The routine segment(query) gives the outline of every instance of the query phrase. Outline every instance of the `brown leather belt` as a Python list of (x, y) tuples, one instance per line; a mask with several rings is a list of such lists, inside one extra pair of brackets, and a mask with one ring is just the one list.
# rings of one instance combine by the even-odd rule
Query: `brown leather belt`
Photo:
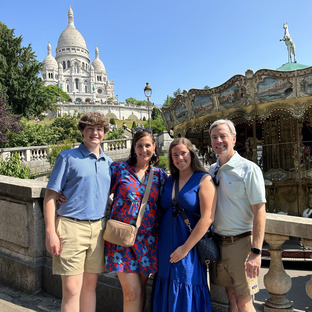
[(217, 239), (222, 242), (232, 242), (232, 243), (240, 239), (245, 237), (250, 236), (252, 235), (252, 231), (250, 231), (234, 236), (223, 236), (216, 233), (214, 233), (214, 234), (216, 238)]
[(62, 216), (65, 218), (73, 220), (77, 222), (84, 222), (82, 221), (86, 222), (90, 222), (88, 223), (100, 221), (102, 218), (98, 219), (85, 219), (83, 220), (75, 218)]

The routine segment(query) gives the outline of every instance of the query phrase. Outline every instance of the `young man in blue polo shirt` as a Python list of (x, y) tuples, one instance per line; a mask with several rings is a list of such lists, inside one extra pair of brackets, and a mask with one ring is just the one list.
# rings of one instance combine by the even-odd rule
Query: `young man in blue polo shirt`
[[(58, 156), (49, 180), (44, 200), (44, 211), (46, 231), (46, 248), (53, 257), (53, 274), (61, 274), (62, 282), (62, 311), (78, 312), (95, 311), (96, 307), (96, 289), (98, 274), (104, 271), (104, 242), (102, 238), (104, 223), (104, 218), (108, 201), (111, 177), (110, 168), (112, 161), (100, 148), (100, 144), (109, 128), (108, 122), (101, 113), (87, 113), (80, 119), (78, 127), (82, 134), (83, 141), (78, 148), (61, 152)], [(58, 207), (56, 203), (60, 194), (67, 197)]]
[(261, 261), (261, 250), (264, 238), (266, 213), (265, 208), (265, 187), (263, 175), (259, 167), (254, 163), (240, 156), (234, 149), (236, 138), (236, 131), (233, 123), (229, 120), (217, 120), (210, 127), (211, 145), (219, 160), (209, 168), (209, 172), (212, 176), (217, 186), (218, 195), (217, 206), (214, 221), (214, 232), (219, 244), (221, 256), (213, 273), (213, 283), (219, 286), (225, 286), (229, 300), (231, 312), (250, 312), (255, 311), (251, 296), (259, 291), (257, 276), (259, 276)]

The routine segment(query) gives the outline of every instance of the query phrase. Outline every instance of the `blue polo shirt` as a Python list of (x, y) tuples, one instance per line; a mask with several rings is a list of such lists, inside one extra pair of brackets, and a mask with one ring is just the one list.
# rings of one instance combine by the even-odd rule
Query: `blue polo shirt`
[(90, 219), (94, 220), (102, 218), (105, 214), (110, 190), (111, 176), (110, 166), (113, 161), (101, 151), (99, 158), (88, 150), (82, 143), (78, 148), (64, 151), (59, 154), (54, 166), (48, 183), (47, 188), (66, 196), (67, 200), (57, 207), (56, 213), (59, 215), (83, 220)]

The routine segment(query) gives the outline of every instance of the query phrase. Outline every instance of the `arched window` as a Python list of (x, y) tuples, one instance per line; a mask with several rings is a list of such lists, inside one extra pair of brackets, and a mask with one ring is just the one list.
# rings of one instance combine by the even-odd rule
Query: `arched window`
[(63, 61), (63, 68), (65, 71), (66, 67), (66, 63), (67, 62)]
[(75, 86), (78, 91), (79, 88), (79, 80), (77, 79), (75, 79)]
[(89, 92), (88, 91), (88, 84), (87, 80), (84, 81), (85, 93)]
[(70, 91), (69, 80), (66, 80), (66, 89), (69, 94)]
[(68, 59), (67, 64), (67, 68), (70, 68), (70, 61)]

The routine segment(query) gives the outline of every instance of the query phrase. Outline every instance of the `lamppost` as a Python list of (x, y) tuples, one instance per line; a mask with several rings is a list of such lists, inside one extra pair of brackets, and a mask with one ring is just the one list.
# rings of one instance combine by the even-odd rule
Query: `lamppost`
[(148, 120), (149, 128), (151, 128), (150, 112), (150, 107), (149, 98), (151, 97), (152, 93), (152, 88), (150, 87), (148, 82), (147, 82), (145, 87), (144, 89), (144, 93), (147, 98), (148, 104)]

